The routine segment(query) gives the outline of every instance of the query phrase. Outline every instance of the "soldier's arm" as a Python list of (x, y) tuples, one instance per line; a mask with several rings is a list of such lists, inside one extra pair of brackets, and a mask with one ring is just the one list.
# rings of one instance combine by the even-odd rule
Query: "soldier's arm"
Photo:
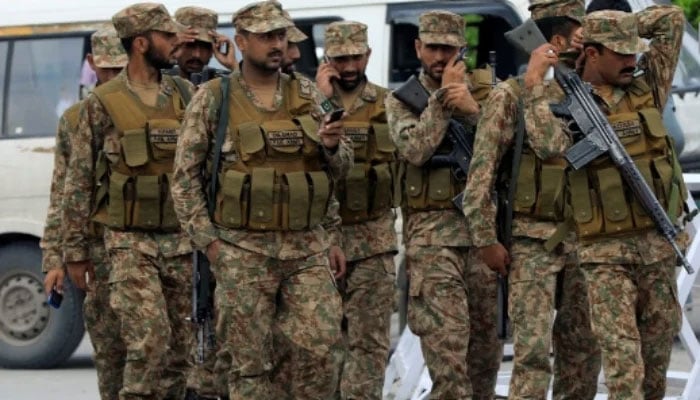
[[(177, 144), (174, 162), (174, 171), (171, 189), (175, 210), (182, 228), (186, 231), (198, 248), (203, 249), (218, 238), (217, 232), (208, 213), (206, 199), (204, 192), (207, 188), (202, 173), (206, 166), (207, 156), (210, 150), (210, 142), (213, 149), (213, 138), (217, 128), (219, 104), (208, 85), (204, 83), (193, 97), (185, 113), (179, 138)], [(216, 179), (216, 172), (212, 172), (212, 179)]]
[(52, 269), (63, 268), (62, 230), (61, 225), (63, 195), (66, 171), (70, 152), (69, 147), (70, 125), (64, 113), (59, 122), (56, 138), (56, 145), (54, 155), (54, 164), (48, 210), (43, 234), (40, 244), (42, 251), (42, 268), (43, 272), (47, 272)]
[(392, 95), (388, 95), (385, 101), (388, 123), (391, 137), (395, 144), (401, 158), (414, 165), (421, 166), (432, 156), (444, 138), (448, 125), (448, 121), (451, 114), (445, 110), (438, 99), (441, 89), (431, 94), (428, 105), (419, 117), (415, 116), (407, 107)]
[(93, 194), (95, 190), (94, 177), (95, 170), (96, 150), (102, 149), (105, 133), (112, 124), (105, 109), (96, 96), (92, 95), (83, 102), (79, 114), (79, 121), (77, 130), (70, 138), (70, 147), (71, 151), (65, 178), (62, 220), (64, 235), (63, 247), (65, 260), (68, 263), (79, 262), (89, 260), (89, 250), (87, 242), (87, 230), (90, 220)]
[(539, 159), (546, 159), (562, 156), (572, 143), (565, 127), (564, 121), (556, 117), (551, 111), (550, 104), (555, 99), (563, 99), (563, 93), (557, 84), (553, 81), (538, 83), (530, 89), (523, 91), (524, 101), (524, 114), (527, 142)]
[(655, 96), (660, 112), (662, 112), (668, 98), (671, 88), (673, 76), (675, 72), (681, 50), (685, 19), (681, 8), (671, 5), (655, 5), (645, 9), (637, 14), (638, 27), (640, 37), (651, 40), (649, 44), (649, 51), (643, 54), (638, 64), (640, 68), (646, 71), (646, 80), (654, 91)]
[(474, 145), (474, 151), (470, 166), (469, 175), (463, 197), (463, 211), (467, 220), (474, 247), (483, 247), (498, 243), (496, 227), (496, 220), (497, 204), (492, 195), (496, 183), (497, 175), (502, 158), (512, 141), (517, 122), (517, 97), (508, 83), (500, 83), (491, 93), (482, 107), (482, 117), (478, 122)]
[(332, 194), (329, 200), (327, 211), (322, 222), (322, 225), (329, 235), (330, 245), (333, 246), (337, 246), (343, 248), (343, 243), (341, 229), (341, 225), (342, 221), (339, 212), (340, 205), (334, 193)]

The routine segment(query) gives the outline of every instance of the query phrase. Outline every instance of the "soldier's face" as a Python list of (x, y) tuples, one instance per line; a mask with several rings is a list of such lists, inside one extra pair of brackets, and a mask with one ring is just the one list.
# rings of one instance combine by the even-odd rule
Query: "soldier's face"
[(157, 69), (168, 69), (173, 67), (173, 58), (175, 49), (175, 45), (177, 40), (176, 35), (173, 33), (157, 31), (151, 31), (145, 36), (148, 42), (148, 48), (144, 56), (147, 62), (153, 67)]
[(294, 65), (301, 57), (300, 50), (297, 43), (288, 42), (287, 50), (284, 55), (281, 67), (282, 72), (286, 73), (290, 73), (295, 70)]
[(181, 70), (188, 74), (201, 72), (204, 66), (208, 65), (213, 53), (212, 44), (207, 42), (196, 40), (196, 41), (183, 44), (178, 51), (177, 59), (177, 63)]
[(359, 86), (364, 82), (366, 76), (365, 73), (370, 53), (370, 49), (366, 54), (341, 56), (329, 58), (330, 65), (337, 70), (340, 75), (340, 78), (337, 82), (341, 88), (347, 91), (353, 90)]
[[(593, 48), (591, 52), (587, 52), (587, 58), (590, 58), (590, 64), (595, 70), (603, 83), (614, 86), (624, 87), (630, 84), (633, 79), (633, 74), (636, 68), (636, 55), (633, 54), (629, 55), (617, 53), (607, 48), (602, 47), (602, 53)], [(585, 68), (590, 66), (588, 61)]]
[(457, 46), (452, 46), (440, 44), (429, 44), (423, 43), (420, 39), (416, 39), (415, 44), (417, 57), (421, 62), (424, 72), (431, 78), (437, 82), (441, 82), (443, 73), (448, 61), (451, 59), (457, 54), (458, 50)]
[(238, 47), (243, 55), (244, 62), (248, 63), (255, 68), (261, 71), (272, 73), (279, 71), (287, 50), (287, 32), (286, 28), (276, 30), (264, 33), (256, 33), (248, 32), (237, 34), (235, 39)]

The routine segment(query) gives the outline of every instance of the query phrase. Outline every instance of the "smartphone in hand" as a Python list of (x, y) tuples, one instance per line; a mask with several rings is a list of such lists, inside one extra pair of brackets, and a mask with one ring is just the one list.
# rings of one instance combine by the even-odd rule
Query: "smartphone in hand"
[(55, 288), (53, 289), (52, 289), (48, 297), (47, 302), (48, 304), (54, 308), (58, 309), (60, 306), (62, 302), (63, 297)]
[(228, 55), (229, 48), (228, 43), (229, 42), (223, 41), (218, 45), (218, 52), (224, 55)]
[(465, 56), (468, 49), (467, 46), (463, 46), (465, 47), (460, 48), (459, 52), (455, 61), (454, 65), (457, 65), (458, 62), (463, 61)]
[(331, 111), (326, 123), (329, 124), (333, 122), (335, 122), (341, 119), (345, 111), (344, 108), (338, 108), (332, 111)]

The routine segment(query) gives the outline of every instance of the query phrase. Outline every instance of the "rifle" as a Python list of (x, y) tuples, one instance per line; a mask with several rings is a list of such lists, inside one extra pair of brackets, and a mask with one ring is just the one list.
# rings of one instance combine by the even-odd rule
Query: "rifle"
[(230, 71), (214, 68), (208, 66), (204, 66), (201, 72), (192, 73), (190, 76), (190, 81), (196, 86), (218, 77), (228, 76), (230, 73)]
[[(449, 119), (445, 140), (449, 140), (452, 144), (452, 150), (449, 154), (443, 155), (433, 155), (425, 165), (430, 168), (440, 168), (447, 167), (451, 168), (452, 174), (459, 181), (466, 180), (473, 151), (474, 133), (468, 132), (464, 125), (453, 118)], [(414, 74), (402, 85), (393, 92), (393, 96), (407, 106), (415, 116), (420, 116), (427, 106), (430, 95)], [(461, 211), (463, 194), (459, 193), (452, 201), (456, 208)]]
[[(554, 76), (566, 95), (564, 103), (552, 105), (552, 110), (555, 115), (574, 120), (583, 136), (566, 152), (565, 157), (572, 167), (577, 170), (585, 166), (598, 157), (606, 153), (617, 168), (627, 186), (653, 221), (658, 231), (670, 244), (688, 274), (693, 274), (694, 270), (674, 240), (678, 236), (678, 231), (620, 141), (617, 135), (591, 95), (590, 85), (584, 83), (575, 71), (557, 64), (554, 69)], [(507, 39), (526, 52), (530, 52), (545, 42), (540, 31), (531, 19), (506, 34)]]
[[(213, 326), (213, 300), (210, 263), (206, 255), (200, 251), (194, 251), (193, 256), (193, 279), (192, 302), (192, 320), (197, 326), (197, 363), (203, 363), (205, 351), (213, 349), (215, 342)], [(213, 219), (216, 203), (217, 177), (221, 156), (221, 150), (226, 131), (229, 111), (228, 100), (229, 77), (223, 76), (221, 84), (222, 97), (219, 120), (213, 152), (212, 169), (207, 195), (207, 207), (208, 213)]]

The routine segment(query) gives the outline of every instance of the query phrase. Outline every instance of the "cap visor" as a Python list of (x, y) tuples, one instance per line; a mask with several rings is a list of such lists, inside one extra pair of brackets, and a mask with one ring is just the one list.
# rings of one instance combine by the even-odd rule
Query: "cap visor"
[(294, 26), (292, 22), (283, 18), (274, 19), (266, 20), (256, 23), (250, 25), (244, 28), (247, 31), (254, 33), (265, 33), (280, 29), (288, 28)]
[(361, 44), (356, 44), (352, 45), (332, 46), (327, 49), (326, 53), (330, 58), (338, 57), (354, 55), (359, 55), (366, 54), (368, 50), (368, 46)]
[(423, 43), (428, 44), (435, 44), (452, 46), (457, 47), (461, 47), (465, 45), (464, 39), (459, 37), (456, 35), (447, 34), (427, 33), (420, 33), (419, 38)]

